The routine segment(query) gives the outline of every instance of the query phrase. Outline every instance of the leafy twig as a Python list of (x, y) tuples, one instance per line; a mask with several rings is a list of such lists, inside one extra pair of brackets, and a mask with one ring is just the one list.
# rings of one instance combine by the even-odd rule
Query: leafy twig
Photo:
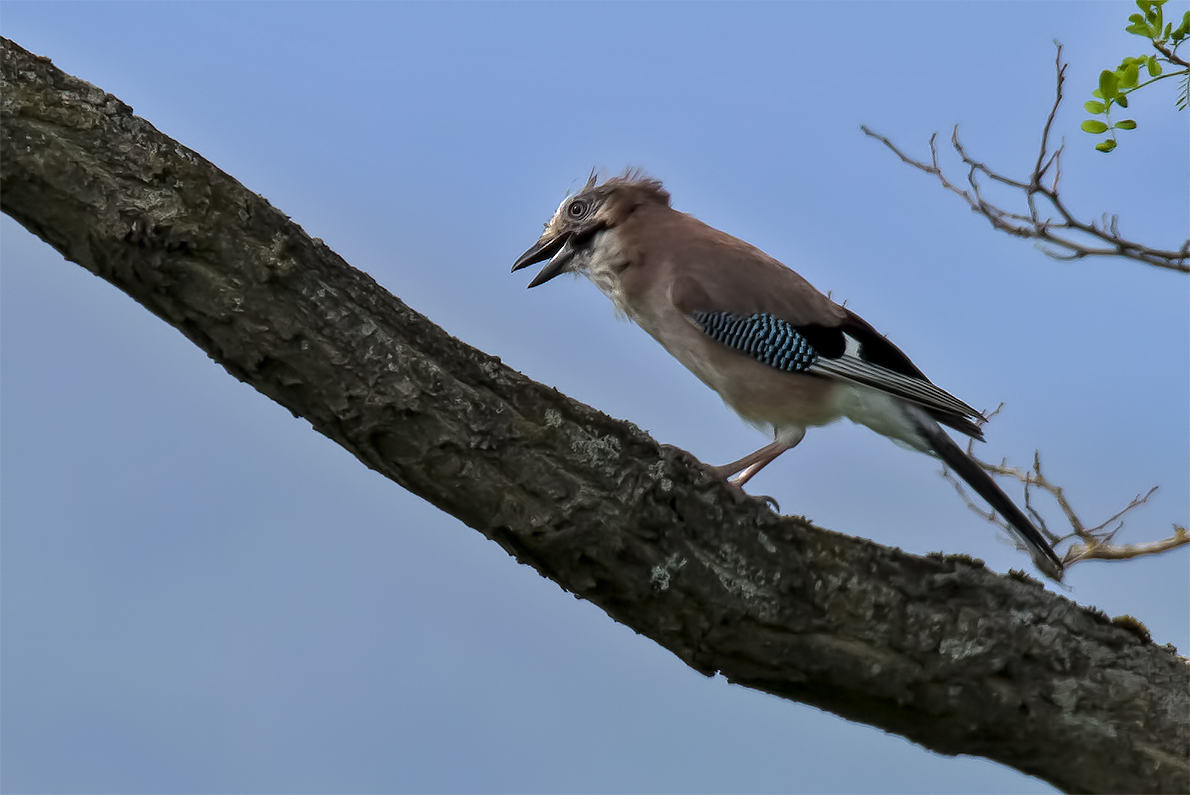
[[(1095, 145), (1096, 150), (1106, 153), (1112, 152), (1117, 145), (1116, 131), (1137, 129), (1137, 122), (1131, 118), (1113, 122), (1111, 115), (1113, 107), (1128, 109), (1130, 95), (1150, 85), (1168, 78), (1182, 78), (1175, 104), (1178, 110), (1185, 110), (1187, 102), (1186, 92), (1187, 80), (1190, 75), (1190, 64), (1176, 54), (1177, 49), (1190, 38), (1190, 11), (1185, 12), (1177, 28), (1164, 21), (1163, 7), (1168, 0), (1135, 0), (1140, 13), (1130, 14), (1126, 32), (1142, 37), (1158, 52), (1125, 57), (1114, 70), (1102, 70), (1099, 76), (1098, 86), (1091, 94), (1096, 98), (1084, 103), (1084, 109), (1094, 117), (1082, 122), (1081, 129), (1089, 134), (1109, 136)], [(1149, 79), (1140, 82), (1142, 66)], [(1168, 73), (1165, 67), (1172, 67), (1176, 70)]]

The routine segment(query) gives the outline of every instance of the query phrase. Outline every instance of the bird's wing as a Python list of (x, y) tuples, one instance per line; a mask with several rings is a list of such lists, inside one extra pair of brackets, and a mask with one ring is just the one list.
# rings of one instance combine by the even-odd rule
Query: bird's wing
[(822, 376), (862, 384), (919, 405), (940, 422), (975, 438), (982, 439), (979, 411), (931, 383), (903, 352), (856, 314), (830, 300), (797, 273), (745, 243), (708, 227), (703, 227), (713, 233), (677, 255), (688, 254), (686, 260), (673, 263), (674, 275), (671, 297), (675, 305), (711, 338), (778, 369)]

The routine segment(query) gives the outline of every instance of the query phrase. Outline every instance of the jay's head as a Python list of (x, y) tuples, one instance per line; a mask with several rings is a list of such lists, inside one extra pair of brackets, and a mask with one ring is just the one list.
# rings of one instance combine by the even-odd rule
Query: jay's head
[(528, 286), (534, 287), (550, 280), (562, 273), (583, 271), (587, 267), (603, 233), (612, 230), (626, 219), (637, 207), (647, 203), (669, 205), (670, 196), (659, 181), (647, 178), (637, 172), (631, 171), (622, 176), (609, 179), (601, 184), (596, 185), (596, 173), (592, 173), (583, 189), (563, 201), (536, 243), (517, 259), (512, 268), (514, 272), (528, 266), (549, 260)]

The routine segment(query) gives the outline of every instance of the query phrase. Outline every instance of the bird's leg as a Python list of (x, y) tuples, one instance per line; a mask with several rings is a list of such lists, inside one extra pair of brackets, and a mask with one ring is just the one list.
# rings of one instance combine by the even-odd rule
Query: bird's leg
[(734, 484), (742, 488), (751, 478), (789, 448), (785, 443), (775, 441), (758, 451), (754, 456), (761, 455), (755, 460), (748, 464), (733, 477), (728, 480)]
[[(787, 449), (782, 443), (775, 441), (762, 448), (736, 461), (723, 465), (710, 467), (717, 475), (737, 485), (741, 485), (778, 455)], [(745, 472), (753, 467), (756, 467), (752, 472)]]
[(784, 452), (796, 446), (804, 436), (804, 428), (795, 433), (779, 433), (773, 442), (734, 462), (724, 465), (711, 467), (720, 477), (724, 477), (731, 483), (741, 488), (762, 469)]

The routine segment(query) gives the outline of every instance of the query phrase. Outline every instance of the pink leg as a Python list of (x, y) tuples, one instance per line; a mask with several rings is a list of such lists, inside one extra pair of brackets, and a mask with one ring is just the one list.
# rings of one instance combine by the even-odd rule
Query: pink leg
[(794, 435), (789, 433), (779, 434), (775, 441), (736, 461), (725, 465), (710, 467), (719, 475), (726, 478), (735, 485), (741, 487), (745, 484), (762, 469), (784, 452), (796, 446), (802, 439), (805, 433), (804, 429)]

